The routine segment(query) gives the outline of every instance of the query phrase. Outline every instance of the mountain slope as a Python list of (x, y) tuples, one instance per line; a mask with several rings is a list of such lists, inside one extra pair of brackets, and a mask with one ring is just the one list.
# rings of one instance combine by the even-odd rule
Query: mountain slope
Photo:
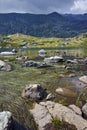
[(77, 35), (81, 33), (87, 32), (87, 14), (81, 15), (76, 15), (64, 14), (66, 15), (59, 14), (55, 12), (52, 13), (47, 15), (42, 14), (44, 15), (27, 14), (29, 13), (25, 14), (12, 13), (6, 14), (0, 14), (0, 33), (3, 34), (8, 34), (21, 33), (34, 36), (41, 37), (61, 37), (63, 38), (68, 37), (72, 37)]

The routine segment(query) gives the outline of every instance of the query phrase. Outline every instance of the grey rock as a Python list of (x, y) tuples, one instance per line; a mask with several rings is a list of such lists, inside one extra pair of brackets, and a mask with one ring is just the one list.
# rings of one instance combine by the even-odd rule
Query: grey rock
[(32, 110), (30, 110), (30, 112), (33, 116), (38, 126), (38, 129), (40, 130), (44, 130), (45, 126), (50, 123), (51, 123), (53, 117), (54, 119), (55, 117), (62, 121), (63, 120), (68, 123), (75, 126), (77, 129), (77, 130), (81, 130), (85, 129), (86, 130), (87, 126), (87, 121), (81, 117), (82, 116), (76, 114), (76, 112), (75, 112), (69, 108), (65, 106), (64, 106), (61, 104), (50, 101), (46, 101), (48, 102), (40, 102), (38, 105), (37, 102)]
[(7, 52), (2, 52), (1, 51), (0, 56), (12, 56), (16, 54), (12, 52), (7, 51), (9, 52), (5, 51)]
[(73, 104), (71, 105), (69, 105), (70, 110), (71, 109), (77, 114), (81, 116), (82, 116), (82, 113), (80, 108)]
[(41, 100), (45, 98), (46, 98), (47, 94), (46, 91), (42, 88), (40, 84), (30, 84), (28, 85), (27, 85), (25, 89), (24, 89), (22, 93), (22, 97), (30, 98), (34, 100)]
[(42, 63), (38, 63), (37, 66), (37, 68), (42, 68), (51, 67), (51, 65), (46, 64), (48, 63), (43, 62)]
[(12, 120), (12, 114), (8, 111), (2, 111), (4, 112), (0, 112), (0, 130), (11, 130)]
[(79, 79), (80, 81), (87, 84), (87, 76), (85, 74), (83, 77), (82, 75)]
[(77, 59), (73, 59), (75, 60), (68, 60), (65, 62), (73, 64), (78, 64), (78, 63)]
[(59, 62), (64, 62), (64, 61), (63, 57), (59, 56), (54, 56), (52, 57), (44, 58), (44, 62), (56, 63)]
[(26, 67), (37, 67), (38, 63), (32, 60), (28, 61), (24, 61), (26, 62), (21, 66)]
[(1, 60), (0, 61), (0, 70), (3, 71), (11, 71), (12, 69), (11, 65), (8, 64), (8, 63)]
[(82, 108), (83, 115), (87, 120), (87, 102)]
[(52, 118), (49, 112), (46, 108), (46, 107), (36, 103), (34, 109), (30, 110), (30, 112), (33, 116), (37, 125), (38, 125), (39, 130), (44, 130), (44, 127), (47, 125), (45, 124), (51, 123), (51, 120)]

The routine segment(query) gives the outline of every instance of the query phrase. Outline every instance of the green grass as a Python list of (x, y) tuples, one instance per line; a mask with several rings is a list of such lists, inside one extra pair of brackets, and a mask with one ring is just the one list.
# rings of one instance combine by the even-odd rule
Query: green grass
[(68, 123), (63, 120), (61, 121), (56, 117), (52, 119), (52, 123), (50, 123), (45, 126), (45, 130), (49, 130), (47, 129), (51, 130), (49, 129), (54, 130), (77, 130), (75, 126), (73, 125), (68, 124)]
[[(24, 89), (26, 84), (35, 83), (40, 83), (44, 89), (45, 88), (46, 88), (48, 93), (54, 93), (54, 94), (56, 97), (54, 101), (59, 102), (63, 102), (61, 103), (66, 104), (67, 100), (69, 100), (65, 98), (67, 97), (63, 97), (59, 95), (57, 95), (55, 94), (55, 90), (59, 87), (69, 87), (69, 84), (66, 80), (66, 82), (60, 79), (59, 80), (59, 76), (62, 72), (62, 74), (67, 73), (67, 70), (63, 69), (60, 64), (56, 64), (55, 66), (48, 68), (38, 69), (34, 67), (21, 67), (21, 65), (19, 64), (14, 64), (13, 58), (11, 59), (10, 59), (9, 63), (13, 66), (13, 70), (9, 72), (1, 71), (0, 72), (0, 110), (8, 110), (12, 112), (14, 117), (19, 123), (19, 124), (23, 124), (26, 128), (30, 127), (34, 130), (36, 130), (36, 128), (35, 124), (29, 113), (29, 110), (32, 106), (33, 101), (28, 101), (28, 103), (25, 102), (24, 99), (21, 98), (21, 94), (23, 90)], [(28, 112), (28, 117), (26, 120), (26, 116)], [(31, 119), (32, 119), (32, 123), (31, 124)], [(21, 113), (22, 111), (22, 115)]]
[[(34, 130), (36, 130), (36, 126), (35, 126), (34, 122), (29, 113), (29, 109), (31, 108), (32, 104), (32, 103), (30, 100), (28, 104), (21, 98), (21, 94), (23, 90), (24, 89), (26, 84), (33, 83), (40, 83), (45, 89), (46, 87), (48, 92), (53, 92), (58, 87), (55, 83), (58, 79), (58, 74), (60, 73), (59, 69), (55, 69), (54, 67), (50, 69), (51, 68), (45, 69), (37, 69), (33, 67), (27, 68), (22, 68), (21, 65), (15, 64), (15, 66), (11, 60), (11, 64), (13, 64), (13, 66), (14, 70), (10, 72), (0, 72), (0, 110), (8, 110), (12, 112), (14, 117), (19, 123), (19, 124), (23, 124), (26, 128), (30, 127)], [(46, 83), (49, 82), (49, 84)]]
[(3, 41), (1, 45), (3, 47), (17, 47), (15, 48), (19, 47), (23, 47), (24, 46), (32, 48), (33, 47), (42, 48), (57, 47), (73, 47), (71, 48), (75, 47), (73, 48), (83, 47), (87, 45), (87, 38), (83, 36), (86, 34), (83, 34), (73, 38), (68, 38), (64, 39), (60, 38), (46, 38), (34, 37), (26, 35), (20, 34), (13, 34), (15, 35), (11, 35), (5, 36), (6, 35), (2, 36), (2, 34), (0, 37), (3, 38)]

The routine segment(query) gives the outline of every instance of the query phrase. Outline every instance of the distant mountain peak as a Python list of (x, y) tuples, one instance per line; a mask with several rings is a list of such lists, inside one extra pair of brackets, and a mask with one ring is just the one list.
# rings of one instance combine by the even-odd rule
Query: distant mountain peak
[(57, 12), (53, 12), (49, 14), (31, 14), (27, 13), (19, 14), (21, 13), (16, 13), (0, 14), (0, 34), (9, 34), (20, 33), (29, 35), (33, 36), (42, 37), (61, 37), (65, 38), (68, 37), (72, 37), (84, 32), (87, 32), (87, 14), (82, 15), (80, 14), (76, 15), (72, 14), (66, 14), (68, 15), (61, 14)]
[(60, 16), (62, 15), (57, 12), (53, 12), (47, 15), (56, 16)]

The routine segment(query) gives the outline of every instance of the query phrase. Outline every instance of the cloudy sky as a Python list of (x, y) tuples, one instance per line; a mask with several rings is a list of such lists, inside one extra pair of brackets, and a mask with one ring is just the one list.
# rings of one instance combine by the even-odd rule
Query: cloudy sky
[(19, 13), (30, 13), (39, 14), (50, 13), (55, 11), (61, 13), (76, 13), (74, 14), (83, 13), (87, 13), (87, 0), (0, 0), (0, 13), (18, 12)]

